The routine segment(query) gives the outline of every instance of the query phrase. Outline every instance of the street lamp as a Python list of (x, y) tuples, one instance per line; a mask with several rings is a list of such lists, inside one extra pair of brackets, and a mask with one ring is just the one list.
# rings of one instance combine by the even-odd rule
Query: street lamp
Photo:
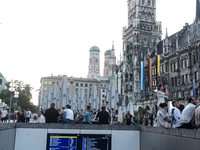
[(11, 92), (10, 99), (9, 113), (9, 121), (7, 122), (10, 122), (10, 114), (11, 108), (12, 96), (12, 92), (16, 92), (15, 93), (14, 97), (17, 98), (18, 98), (19, 91), (18, 93), (17, 91), (17, 87), (19, 86), (15, 85), (15, 84), (13, 80), (12, 79), (9, 85), (10, 86), (9, 91)]

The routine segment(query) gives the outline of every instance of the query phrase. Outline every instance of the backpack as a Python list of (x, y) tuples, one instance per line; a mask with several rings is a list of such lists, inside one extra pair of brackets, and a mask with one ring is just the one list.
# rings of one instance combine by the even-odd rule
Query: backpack
[(74, 120), (74, 124), (82, 124), (83, 122), (84, 115), (80, 115)]
[(175, 109), (172, 109), (171, 116), (173, 124), (176, 120), (175, 116), (174, 118), (174, 113)]

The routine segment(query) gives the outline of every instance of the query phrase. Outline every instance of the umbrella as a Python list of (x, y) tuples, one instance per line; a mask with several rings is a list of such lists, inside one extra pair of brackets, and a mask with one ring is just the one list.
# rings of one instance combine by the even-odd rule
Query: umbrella
[(52, 94), (51, 89), (52, 88), (48, 87), (47, 96), (47, 105), (49, 109), (50, 107), (50, 105), (52, 101)]
[(75, 93), (73, 93), (71, 102), (72, 106), (72, 110), (75, 111), (76, 109), (76, 100)]
[(58, 83), (54, 82), (52, 90), (52, 99), (55, 104), (56, 104), (56, 108), (58, 108), (58, 102), (57, 101), (59, 97), (59, 93), (57, 84)]
[(65, 74), (62, 78), (62, 79), (59, 91), (59, 99), (60, 107), (63, 107), (67, 104), (69, 104), (70, 97), (69, 90), (68, 82), (67, 77)]
[(112, 123), (112, 111), (117, 109), (117, 102), (119, 102), (118, 96), (118, 92), (117, 92), (115, 83), (113, 77), (110, 81), (110, 83), (109, 87), (106, 102), (107, 100), (108, 106), (108, 107), (111, 111), (111, 125)]
[(121, 124), (122, 120), (122, 108), (123, 107), (119, 106), (118, 113), (118, 122), (120, 122)]
[(98, 104), (99, 106), (99, 99), (98, 92), (95, 84), (92, 88), (91, 94), (90, 97), (90, 102), (89, 102), (91, 105), (93, 109), (93, 110), (97, 110), (99, 108)]
[(42, 108), (47, 109), (47, 103), (48, 105), (47, 100), (47, 92), (44, 92), (43, 95), (43, 101), (44, 107)]
[(131, 101), (130, 103), (130, 113), (133, 117), (134, 116), (133, 105)]
[(85, 111), (85, 107), (86, 109), (85, 102), (84, 90), (81, 90), (81, 95), (80, 99), (81, 103), (80, 105), (80, 109), (82, 112), (83, 114)]

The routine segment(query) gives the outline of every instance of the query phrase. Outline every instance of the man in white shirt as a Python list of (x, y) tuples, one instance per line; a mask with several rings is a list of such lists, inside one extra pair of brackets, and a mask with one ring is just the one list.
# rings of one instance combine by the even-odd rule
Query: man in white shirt
[[(176, 128), (183, 126), (182, 125), (180, 122), (180, 120), (181, 114), (179, 109), (178, 109), (180, 105), (179, 104), (177, 101), (173, 101), (172, 103), (173, 107), (171, 110), (171, 113), (172, 121)], [(174, 120), (173, 118), (174, 116)]]
[(40, 111), (39, 114), (39, 118), (37, 119), (37, 123), (45, 123), (45, 120), (44, 115), (42, 111)]
[(2, 112), (1, 119), (2, 123), (6, 123), (6, 121), (7, 109), (6, 111), (4, 106), (3, 109), (1, 112)]
[(72, 109), (71, 111), (71, 106), (67, 104), (65, 107), (65, 109), (60, 113), (61, 117), (61, 121), (64, 123), (66, 123), (73, 124), (74, 116)]
[(189, 103), (184, 109), (181, 116), (180, 121), (182, 125), (182, 128), (192, 129), (193, 128), (191, 124), (191, 120), (192, 118), (193, 112), (197, 103), (198, 102), (194, 99), (196, 98), (190, 97), (188, 100)]
[(29, 122), (31, 117), (31, 111), (28, 109), (27, 108), (26, 115), (26, 122), (30, 123)]
[(169, 96), (169, 90), (168, 85), (166, 85), (166, 89), (165, 93), (163, 92), (164, 88), (163, 85), (159, 85), (158, 88), (157, 96), (158, 100), (157, 105), (159, 111), (160, 109), (160, 105), (161, 103), (165, 103), (165, 99), (164, 98), (165, 96)]

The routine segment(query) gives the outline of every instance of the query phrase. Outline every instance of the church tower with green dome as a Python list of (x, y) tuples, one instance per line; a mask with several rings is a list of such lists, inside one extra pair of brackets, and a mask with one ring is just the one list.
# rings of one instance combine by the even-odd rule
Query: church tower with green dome
[(89, 65), (88, 69), (88, 73), (87, 78), (93, 79), (95, 76), (100, 76), (100, 49), (96, 46), (92, 46), (94, 47), (91, 47), (89, 51), (90, 51)]

